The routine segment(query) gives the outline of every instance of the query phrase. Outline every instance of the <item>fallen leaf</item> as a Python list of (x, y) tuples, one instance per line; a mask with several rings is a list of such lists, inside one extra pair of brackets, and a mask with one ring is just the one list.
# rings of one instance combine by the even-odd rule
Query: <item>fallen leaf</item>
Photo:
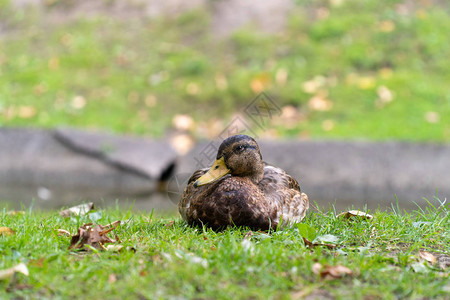
[(311, 110), (320, 111), (327, 111), (331, 109), (333, 105), (333, 102), (330, 101), (319, 95), (316, 95), (309, 100), (308, 105)]
[(346, 267), (341, 265), (331, 266), (323, 266), (319, 263), (315, 263), (312, 267), (312, 270), (314, 274), (320, 275), (321, 279), (323, 279), (328, 280), (341, 278), (347, 275), (351, 276), (353, 273), (350, 269)]
[(178, 154), (180, 155), (184, 155), (188, 153), (193, 147), (195, 144), (195, 142), (192, 136), (188, 134), (184, 133), (174, 135), (170, 140), (170, 143)]
[(312, 79), (308, 81), (304, 82), (302, 86), (304, 91), (307, 93), (313, 94), (315, 93), (326, 84), (327, 79), (323, 76), (319, 75), (317, 76), (316, 76)]
[(123, 245), (108, 245), (107, 247), (106, 245), (106, 250), (112, 252), (119, 252), (123, 249)]
[(247, 232), (244, 237), (244, 240), (250, 240), (253, 235), (253, 233), (251, 230)]
[(379, 30), (382, 32), (392, 32), (395, 28), (395, 23), (389, 20), (385, 20), (387, 21), (382, 21), (379, 25)]
[(35, 116), (37, 112), (35, 107), (31, 106), (20, 106), (19, 109), (18, 116), (25, 119), (30, 118)]
[(108, 281), (109, 283), (113, 283), (117, 281), (117, 277), (116, 274), (113, 273), (108, 276)]
[(82, 96), (78, 95), (73, 98), (71, 102), (71, 105), (73, 108), (78, 110), (84, 108), (87, 102), (85, 98)]
[(216, 86), (219, 90), (223, 90), (227, 89), (228, 85), (227, 79), (224, 75), (220, 74), (215, 77)]
[(23, 215), (26, 213), (23, 211), (9, 211), (5, 214), (8, 215), (14, 216), (17, 215)]
[(0, 227), (0, 236), (9, 236), (14, 234), (15, 232), (11, 228), (5, 227)]
[(95, 223), (102, 218), (102, 214), (101, 211), (97, 211), (95, 212), (89, 213), (88, 216), (90, 220), (91, 221)]
[(438, 112), (432, 111), (430, 111), (425, 113), (424, 117), (427, 122), (430, 123), (434, 124), (439, 122), (440, 120), (440, 116)]
[(305, 238), (310, 240), (314, 240), (316, 238), (317, 234), (317, 230), (307, 224), (303, 223), (299, 223), (298, 222), (297, 227), (301, 236)]
[(432, 254), (428, 252), (420, 250), (419, 251), (419, 256), (421, 259), (426, 261), (432, 264), (432, 265), (436, 263), (436, 257)]
[(6, 279), (10, 277), (16, 273), (21, 273), (28, 277), (29, 273), (27, 266), (23, 263), (21, 263), (8, 269), (0, 270), (0, 280)]
[(191, 116), (184, 114), (178, 114), (174, 116), (172, 120), (172, 123), (175, 128), (176, 129), (180, 131), (189, 131), (193, 129), (195, 125), (195, 123)]
[(107, 236), (107, 232), (108, 233), (116, 228), (120, 224), (120, 220), (119, 220), (105, 226), (99, 225), (98, 224), (92, 227), (92, 223), (85, 224), (78, 229), (78, 233), (72, 237), (69, 247), (69, 249), (82, 249), (85, 245), (90, 246), (96, 249), (106, 249), (104, 245), (106, 243), (115, 243), (116, 241)]
[(174, 223), (174, 221), (172, 221), (168, 222), (166, 225), (165, 223), (165, 227), (170, 228), (168, 227), (173, 227)]
[(281, 68), (277, 70), (275, 77), (276, 81), (278, 85), (285, 85), (287, 81), (288, 76), (288, 72), (285, 68)]
[(91, 202), (89, 203), (83, 204), (71, 207), (60, 212), (60, 215), (63, 217), (67, 218), (71, 216), (85, 215), (94, 208), (94, 204)]
[(330, 249), (333, 249), (337, 247), (338, 246), (333, 244), (319, 243), (314, 243), (310, 241), (304, 237), (302, 237), (305, 244), (306, 245), (310, 247), (313, 247), (322, 246), (326, 247)]
[(321, 244), (328, 243), (334, 244), (336, 243), (340, 240), (339, 239), (337, 236), (329, 234), (324, 234), (326, 235), (317, 236), (313, 241), (313, 243), (323, 243)]
[(360, 89), (365, 90), (371, 89), (375, 87), (375, 78), (373, 77), (361, 77), (357, 80), (357, 84)]
[(58, 236), (65, 236), (69, 237), (71, 236), (69, 231), (68, 231), (64, 229), (59, 229), (57, 230), (58, 232)]
[(321, 264), (316, 262), (316, 263), (313, 264), (312, 269), (313, 273), (318, 275), (318, 273), (319, 275), (322, 268), (322, 265)]
[(250, 86), (251, 90), (256, 94), (259, 93), (263, 91), (270, 85), (270, 80), (271, 82), (269, 75), (265, 73), (262, 73), (255, 76), (255, 77), (251, 79)]
[(201, 91), (199, 85), (197, 83), (191, 82), (186, 86), (186, 90), (187, 94), (192, 95), (197, 95)]
[(337, 218), (343, 218), (348, 219), (356, 217), (366, 219), (373, 219), (373, 216), (369, 214), (362, 212), (358, 210), (349, 210), (351, 211), (344, 212), (337, 215)]
[(391, 91), (385, 86), (379, 86), (377, 90), (378, 100), (377, 98), (376, 104), (378, 107), (382, 107), (386, 104), (393, 101), (393, 95)]
[(416, 262), (411, 264), (411, 267), (414, 272), (419, 273), (429, 273), (430, 271), (430, 270), (423, 261), (419, 262)]

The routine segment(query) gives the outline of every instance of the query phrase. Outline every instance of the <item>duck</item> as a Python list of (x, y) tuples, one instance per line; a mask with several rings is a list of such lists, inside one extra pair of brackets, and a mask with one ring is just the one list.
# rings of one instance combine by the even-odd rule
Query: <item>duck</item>
[(206, 226), (215, 230), (224, 229), (228, 227), (247, 227), (253, 230), (267, 231), (282, 228), (289, 224), (294, 224), (302, 221), (309, 207), (308, 196), (301, 191), (299, 183), (295, 179), (280, 168), (270, 165), (263, 161), (258, 144), (251, 136), (241, 134), (228, 137), (220, 144), (215, 161), (210, 168), (203, 168), (195, 171), (189, 179), (181, 197), (178, 207), (180, 215), (190, 226)]

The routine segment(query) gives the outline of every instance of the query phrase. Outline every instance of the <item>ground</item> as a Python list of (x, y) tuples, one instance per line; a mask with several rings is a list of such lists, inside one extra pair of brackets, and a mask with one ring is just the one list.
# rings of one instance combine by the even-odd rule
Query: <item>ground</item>
[[(407, 213), (394, 210), (387, 212), (374, 211), (372, 220), (360, 218), (349, 220), (336, 218), (334, 213), (323, 214), (312, 211), (300, 225), (273, 232), (251, 232), (244, 228), (230, 228), (222, 232), (214, 232), (206, 228), (190, 228), (177, 216), (162, 216), (115, 209), (92, 211), (85, 216), (64, 218), (57, 212), (40, 212), (26, 209), (24, 214), (12, 214), (4, 210), (1, 215), (3, 226), (14, 229), (14, 235), (0, 235), (1, 270), (23, 262), (28, 266), (29, 277), (19, 273), (0, 281), (0, 299), (42, 298), (64, 298), (153, 299), (157, 298), (172, 299), (265, 299), (269, 298), (282, 299), (294, 298), (355, 299), (446, 299), (450, 291), (448, 272), (450, 265), (450, 238), (449, 205)], [(119, 219), (122, 223), (108, 235), (118, 240), (114, 245), (122, 245), (123, 249), (97, 250), (68, 250), (71, 238), (57, 233), (59, 229), (66, 229), (73, 235), (81, 225), (91, 222), (105, 225)], [(304, 238), (329, 245), (305, 246)]]

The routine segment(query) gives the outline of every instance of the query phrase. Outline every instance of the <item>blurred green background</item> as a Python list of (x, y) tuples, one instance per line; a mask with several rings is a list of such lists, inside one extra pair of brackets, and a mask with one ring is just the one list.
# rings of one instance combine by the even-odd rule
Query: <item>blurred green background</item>
[[(0, 125), (49, 127), (68, 126), (160, 137), (175, 126), (185, 127), (198, 137), (212, 138), (235, 114), (240, 112), (260, 91), (266, 91), (283, 110), (268, 128), (258, 133), (263, 137), (340, 138), (387, 140), (393, 139), (444, 142), (450, 141), (450, 7), (449, 1), (416, 0), (336, 0), (296, 1), (291, 3), (283, 28), (272, 31), (262, 30), (251, 22), (230, 32), (219, 34), (214, 21), (214, 11), (220, 1), (205, 1), (203, 5), (171, 14), (148, 15), (131, 1), (97, 0), (104, 7), (91, 14), (78, 8), (80, 1), (39, 0), (37, 5), (18, 5), (22, 1), (0, 0)], [(122, 1), (122, 10), (111, 12)]]

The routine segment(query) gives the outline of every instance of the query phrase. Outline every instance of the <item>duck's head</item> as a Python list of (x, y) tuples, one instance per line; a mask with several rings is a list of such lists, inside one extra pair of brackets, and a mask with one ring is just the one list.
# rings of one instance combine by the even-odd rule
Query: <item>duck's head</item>
[(249, 178), (252, 182), (257, 183), (263, 178), (264, 166), (258, 145), (254, 139), (246, 135), (236, 135), (228, 138), (223, 141), (218, 150), (216, 160), (208, 172), (199, 178), (194, 184), (195, 187), (211, 183), (228, 174), (235, 176)]

